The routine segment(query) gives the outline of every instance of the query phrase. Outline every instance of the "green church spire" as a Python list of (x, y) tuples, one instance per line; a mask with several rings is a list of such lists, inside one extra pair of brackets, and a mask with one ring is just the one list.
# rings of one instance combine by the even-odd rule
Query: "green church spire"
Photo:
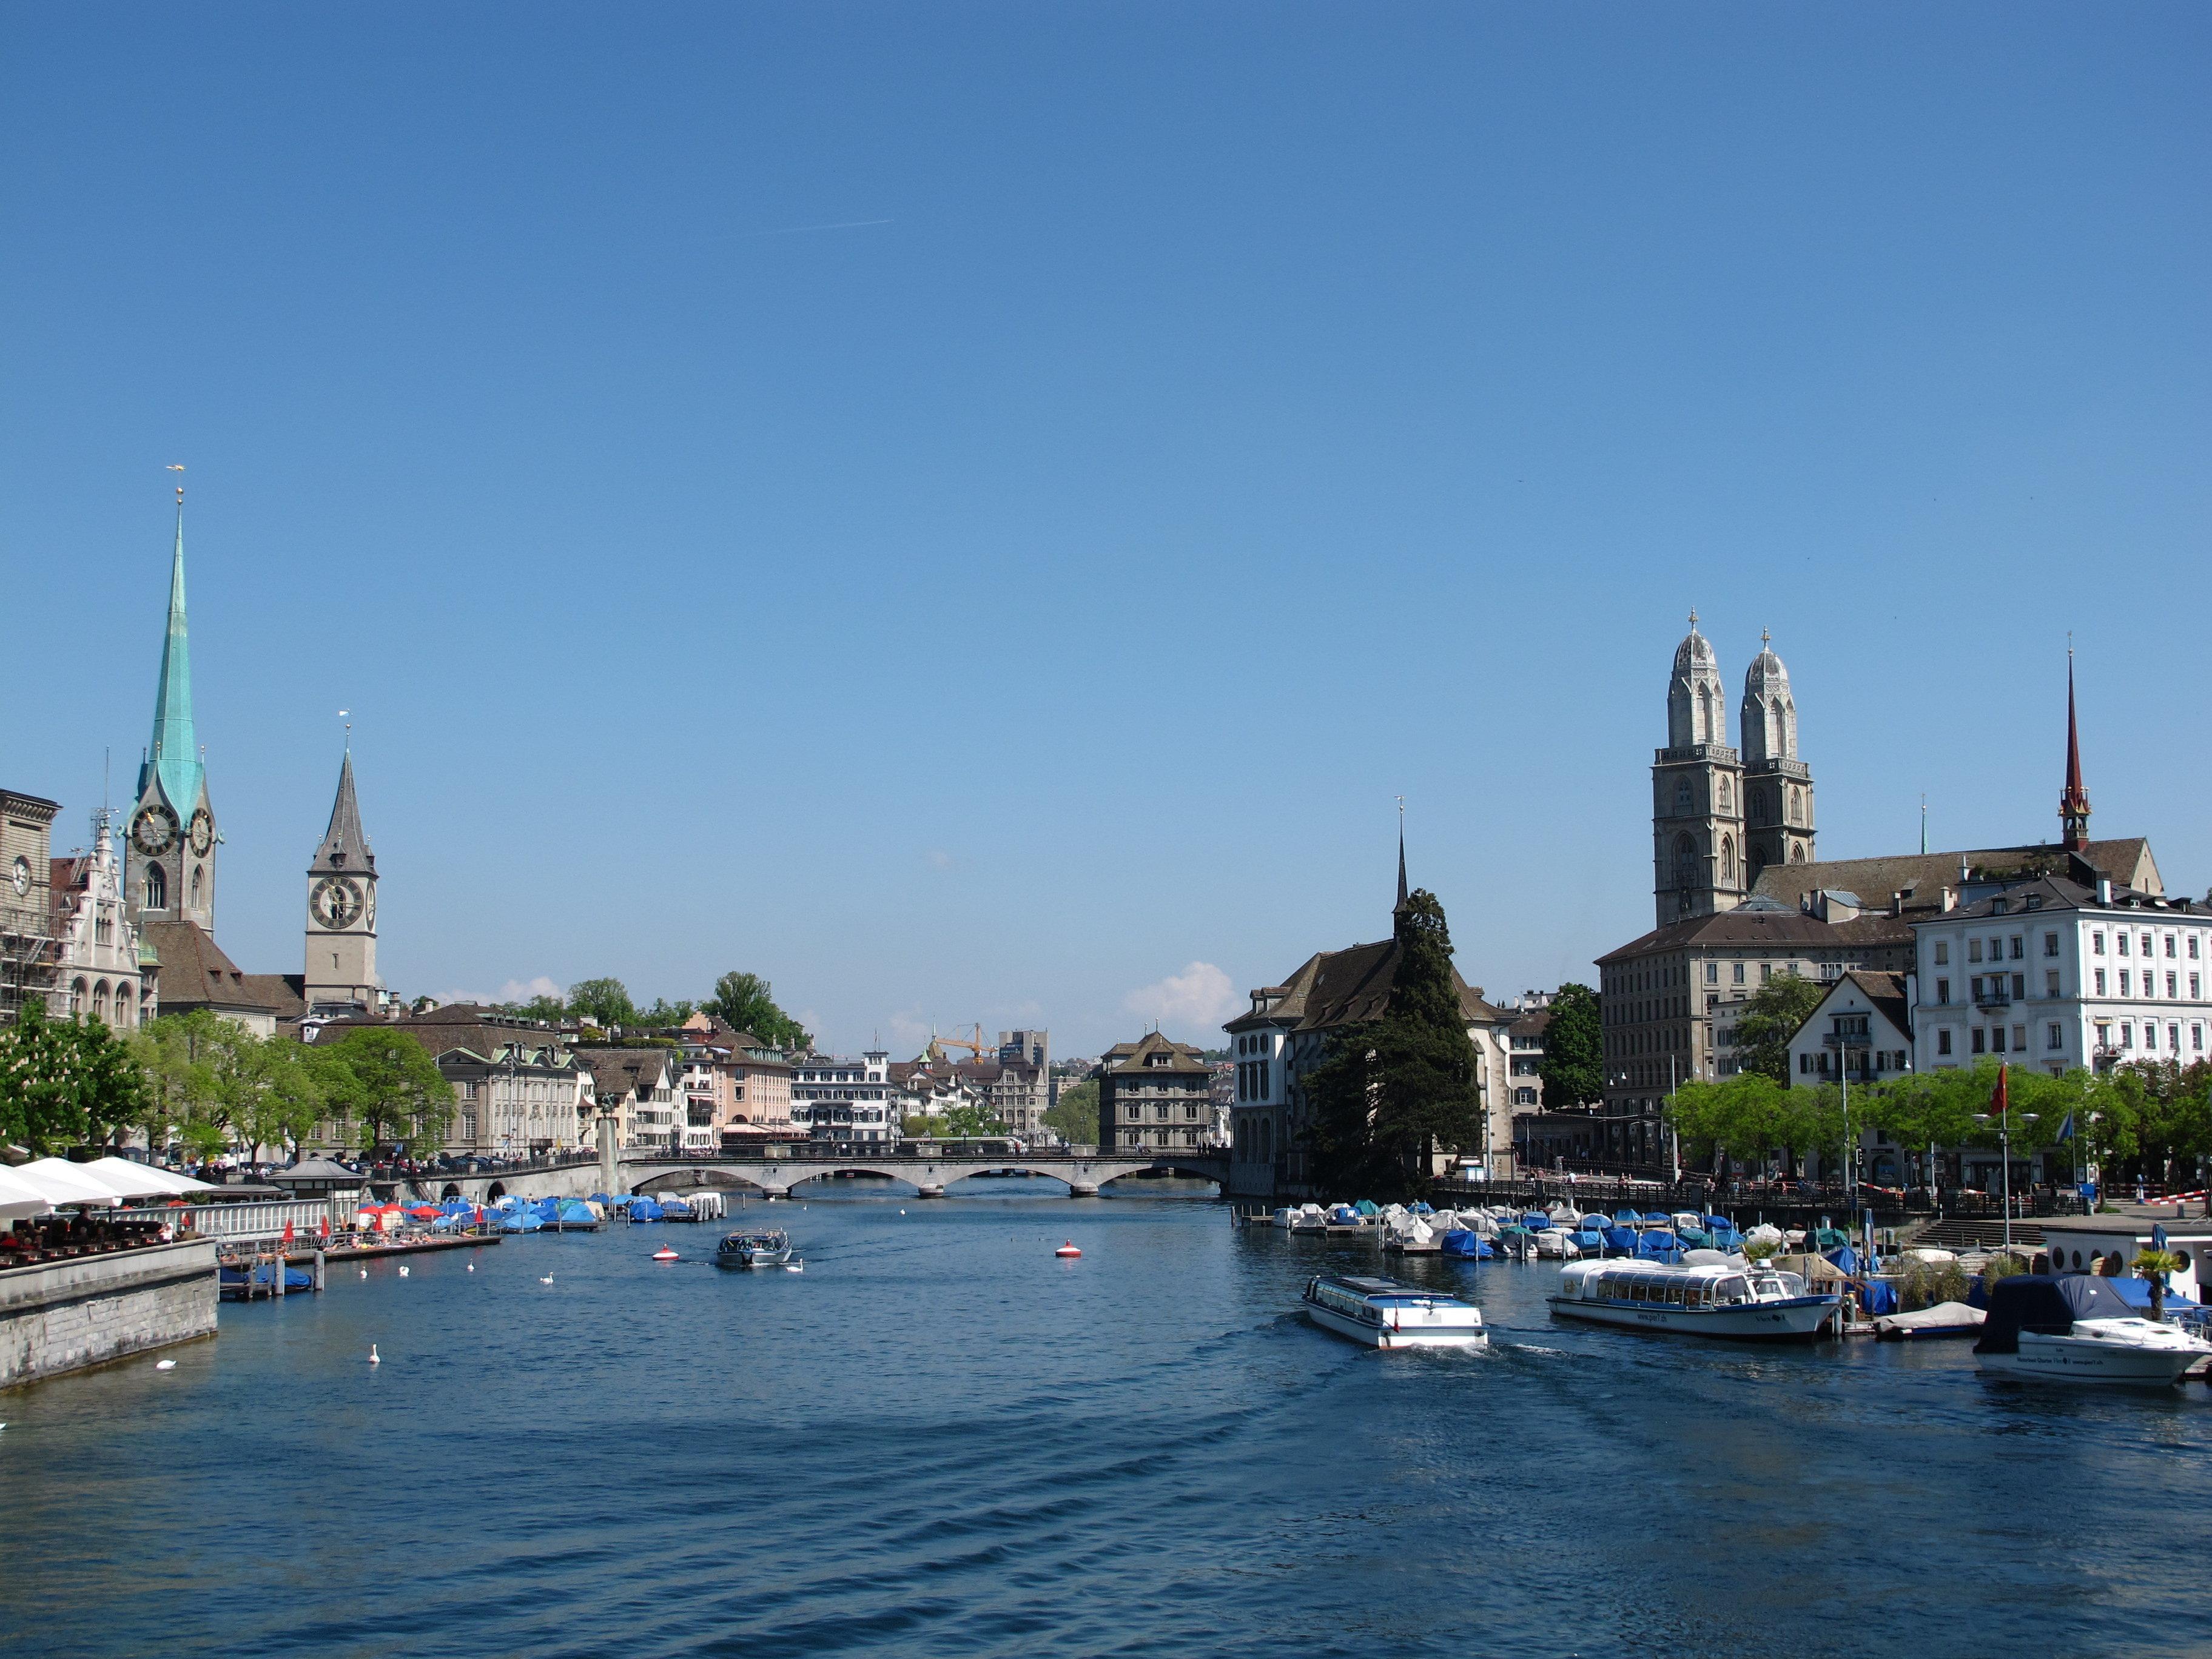
[(183, 527), (183, 491), (179, 486), (176, 528), (166, 633), (150, 744), (140, 784), (143, 794), (149, 772), (159, 781), (161, 791), (181, 822), (188, 820), (199, 800), (204, 775), (195, 733), (186, 618)]

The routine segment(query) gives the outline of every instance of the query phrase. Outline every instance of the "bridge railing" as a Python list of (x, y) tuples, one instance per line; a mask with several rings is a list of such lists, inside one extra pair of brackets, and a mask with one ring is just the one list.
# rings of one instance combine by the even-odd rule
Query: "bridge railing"
[(290, 1200), (165, 1207), (155, 1212), (165, 1220), (198, 1237), (243, 1242), (281, 1238), (288, 1223), (294, 1227), (296, 1238), (306, 1238), (316, 1236), (331, 1212), (328, 1199)]

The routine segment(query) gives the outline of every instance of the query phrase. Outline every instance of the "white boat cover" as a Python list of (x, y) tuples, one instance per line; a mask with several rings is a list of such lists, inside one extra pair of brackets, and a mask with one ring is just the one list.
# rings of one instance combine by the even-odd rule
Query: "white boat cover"
[(1884, 1316), (1875, 1320), (1877, 1332), (1952, 1329), (1981, 1326), (1986, 1317), (1984, 1311), (1958, 1302), (1945, 1302), (1924, 1309)]

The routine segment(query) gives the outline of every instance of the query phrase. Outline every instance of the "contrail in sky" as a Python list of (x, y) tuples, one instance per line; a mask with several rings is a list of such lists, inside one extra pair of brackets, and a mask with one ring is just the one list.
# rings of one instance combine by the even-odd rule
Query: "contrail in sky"
[(891, 217), (871, 220), (803, 226), (759, 231), (749, 233), (753, 236), (774, 236), (886, 225), (896, 221)]

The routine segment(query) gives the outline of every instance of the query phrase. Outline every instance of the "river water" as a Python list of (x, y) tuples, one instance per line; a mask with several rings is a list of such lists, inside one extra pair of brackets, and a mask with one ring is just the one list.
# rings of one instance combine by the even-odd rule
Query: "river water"
[[(1310, 1329), (1292, 1311), (1307, 1275), (1378, 1264), (1371, 1245), (1232, 1228), (1225, 1208), (1184, 1187), (1072, 1202), (1048, 1183), (1005, 1180), (927, 1203), (865, 1182), (768, 1211), (804, 1252), (805, 1273), (725, 1274), (704, 1263), (720, 1229), (667, 1226), (521, 1239), (334, 1276), (328, 1294), (223, 1309), (218, 1339), (82, 1376), (0, 1396), (0, 1651), (10, 1654), (619, 1655), (2104, 1655), (2203, 1650), (2212, 1552), (2212, 1390), (2128, 1396), (1984, 1382), (1963, 1344), (1758, 1351), (1553, 1324), (1540, 1299), (1553, 1268), (1417, 1260), (1402, 1271), (1478, 1299), (1494, 1332), (1488, 1353), (1379, 1355)], [(664, 1240), (688, 1260), (652, 1263)]]

